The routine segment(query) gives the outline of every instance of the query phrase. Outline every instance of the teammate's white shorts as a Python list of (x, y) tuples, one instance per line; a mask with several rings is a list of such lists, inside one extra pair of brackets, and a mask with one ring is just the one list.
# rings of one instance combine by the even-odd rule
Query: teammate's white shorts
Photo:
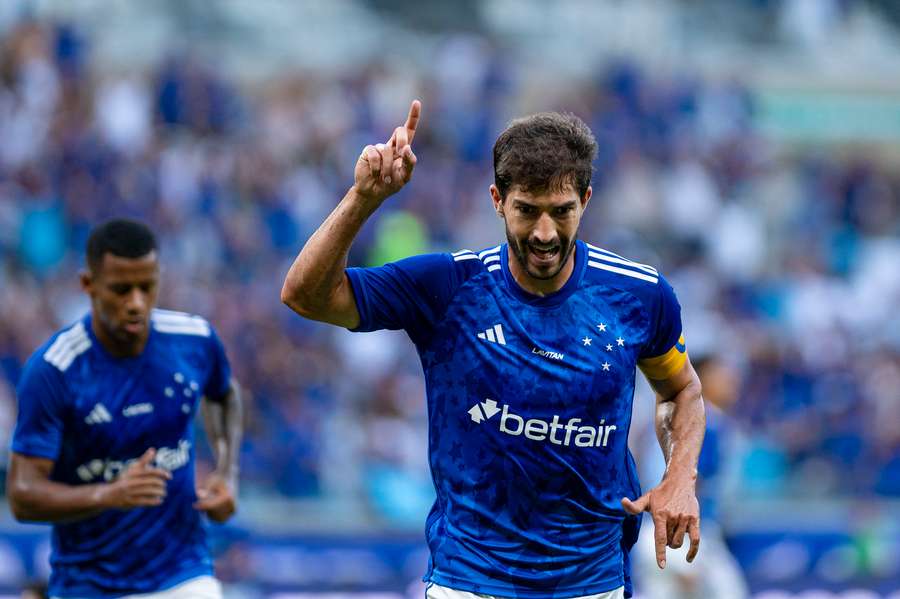
[(222, 590), (220, 582), (211, 576), (202, 576), (197, 578), (191, 579), (163, 591), (142, 594), (130, 595), (123, 599), (223, 599)]
[[(162, 591), (130, 595), (121, 599), (223, 599), (221, 584), (216, 579), (211, 576), (201, 576), (183, 582), (175, 586)], [(52, 599), (60, 599), (55, 597)]]
[[(426, 599), (501, 599), (495, 596), (479, 594), (463, 591), (453, 589), (432, 583), (428, 583), (426, 590)], [(574, 598), (572, 599), (624, 599), (624, 586), (614, 590), (602, 593)]]

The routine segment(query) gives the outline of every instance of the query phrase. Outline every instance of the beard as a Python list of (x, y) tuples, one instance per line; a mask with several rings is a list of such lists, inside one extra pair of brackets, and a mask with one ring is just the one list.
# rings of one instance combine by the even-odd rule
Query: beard
[(549, 264), (547, 268), (541, 269), (532, 264), (529, 260), (529, 254), (536, 255), (541, 254), (535, 250), (536, 246), (527, 239), (523, 240), (514, 237), (507, 226), (506, 233), (508, 243), (520, 265), (532, 279), (548, 280), (557, 276), (566, 264), (575, 246), (575, 239), (559, 238), (544, 248), (556, 248), (558, 262)]

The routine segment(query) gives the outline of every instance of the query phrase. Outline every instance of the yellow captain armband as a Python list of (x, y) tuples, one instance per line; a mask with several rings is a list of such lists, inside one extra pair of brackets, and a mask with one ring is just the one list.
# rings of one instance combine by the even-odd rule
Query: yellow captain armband
[(677, 343), (664, 354), (655, 357), (643, 359), (637, 363), (647, 378), (655, 380), (663, 380), (672, 376), (680, 370), (685, 364), (687, 357), (685, 341), (682, 333)]

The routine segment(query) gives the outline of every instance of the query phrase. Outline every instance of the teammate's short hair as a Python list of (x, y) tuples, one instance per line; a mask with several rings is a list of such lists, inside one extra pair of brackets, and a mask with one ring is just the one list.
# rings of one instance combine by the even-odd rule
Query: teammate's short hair
[(94, 228), (89, 235), (86, 246), (86, 258), (89, 268), (94, 271), (98, 270), (101, 266), (104, 254), (109, 253), (115, 256), (127, 258), (140, 258), (157, 249), (157, 242), (154, 234), (144, 223), (127, 219), (112, 219)]
[(582, 198), (590, 184), (593, 169), (592, 164), (597, 154), (597, 143), (590, 129), (580, 118), (570, 113), (544, 112), (513, 120), (494, 143), (493, 153), (495, 182), (502, 200), (513, 186), (518, 186), (527, 193), (538, 193), (561, 190), (570, 184)]

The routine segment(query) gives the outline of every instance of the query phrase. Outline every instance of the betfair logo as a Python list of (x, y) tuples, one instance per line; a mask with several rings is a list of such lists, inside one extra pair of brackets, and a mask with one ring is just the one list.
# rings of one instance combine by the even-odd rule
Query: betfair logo
[(548, 441), (554, 445), (584, 447), (607, 447), (612, 433), (618, 428), (613, 424), (607, 425), (603, 418), (597, 426), (582, 424), (582, 418), (573, 417), (563, 424), (558, 415), (554, 415), (550, 421), (534, 418), (527, 419), (510, 411), (508, 406), (504, 405), (502, 410), (497, 406), (497, 402), (491, 398), (474, 405), (468, 412), (472, 420), (478, 424), (490, 419), (500, 412), (499, 431), (510, 436), (523, 436), (531, 440), (540, 442)]
[(472, 407), (468, 412), (474, 422), (481, 423), (483, 420), (491, 418), (501, 410), (497, 406), (497, 402), (491, 399), (487, 399)]

